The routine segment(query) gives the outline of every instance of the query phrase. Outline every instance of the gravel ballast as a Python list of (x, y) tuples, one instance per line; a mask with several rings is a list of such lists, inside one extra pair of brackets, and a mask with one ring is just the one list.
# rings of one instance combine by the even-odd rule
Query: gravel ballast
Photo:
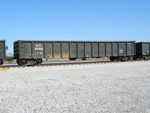
[(98, 64), (80, 65), (60, 66), (38, 67), (14, 68), (4, 71), (0, 71), (0, 113), (150, 113), (150, 61), (141, 61), (139, 62), (126, 62), (118, 63)]

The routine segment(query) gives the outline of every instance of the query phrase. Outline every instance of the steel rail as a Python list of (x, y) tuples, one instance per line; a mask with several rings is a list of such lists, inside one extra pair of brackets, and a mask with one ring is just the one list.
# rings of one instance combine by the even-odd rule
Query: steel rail
[[(70, 62), (55, 62), (43, 63), (39, 65), (30, 65), (20, 66), (16, 64), (17, 65), (13, 64), (15, 65), (4, 65), (0, 66), (0, 68), (14, 68), (29, 67), (37, 67), (52, 66), (58, 66), (65, 65), (63, 66), (68, 65), (79, 65), (90, 64), (94, 64), (109, 63), (118, 63), (122, 61), (88, 61), (84, 62), (86, 61), (80, 61), (74, 62), (68, 61)], [(135, 60), (137, 61), (134, 60), (134, 62), (141, 61), (142, 60)], [(124, 61), (127, 62), (133, 62), (133, 61)]]

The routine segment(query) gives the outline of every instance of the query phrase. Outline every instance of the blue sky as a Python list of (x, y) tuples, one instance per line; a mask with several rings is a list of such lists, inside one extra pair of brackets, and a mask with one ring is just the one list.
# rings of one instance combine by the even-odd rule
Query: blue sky
[(5, 39), (9, 48), (9, 51), (12, 52), (12, 47), (13, 47), (12, 43), (17, 40), (69, 40), (106, 41), (127, 40), (146, 41), (150, 41), (150, 0), (0, 0), (0, 39)]

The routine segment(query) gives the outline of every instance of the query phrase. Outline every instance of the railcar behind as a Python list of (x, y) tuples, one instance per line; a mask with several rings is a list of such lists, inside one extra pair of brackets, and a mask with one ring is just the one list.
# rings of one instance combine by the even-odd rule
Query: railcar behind
[(0, 65), (2, 65), (6, 57), (6, 53), (5, 44), (5, 40), (0, 40)]
[(137, 42), (136, 45), (136, 59), (143, 60), (141, 59), (146, 60), (150, 60), (150, 42)]

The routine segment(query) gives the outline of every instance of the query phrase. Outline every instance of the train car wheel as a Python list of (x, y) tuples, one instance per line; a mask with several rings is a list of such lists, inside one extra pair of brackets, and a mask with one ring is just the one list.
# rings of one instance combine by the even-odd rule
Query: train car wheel
[(25, 59), (17, 59), (17, 64), (20, 65), (26, 65), (27, 64), (27, 60)]
[(38, 65), (42, 63), (44, 61), (41, 59), (36, 59), (35, 61), (35, 65)]
[(133, 56), (133, 60), (137, 60), (137, 57), (135, 56)]
[(76, 60), (76, 58), (69, 58), (69, 60)]
[(82, 58), (83, 61), (87, 60), (85, 59), (87, 58)]
[(16, 60), (18, 61), (16, 61), (18, 65), (21, 65), (19, 61), (19, 59)]
[(115, 61), (117, 59), (114, 57), (110, 57), (110, 61)]
[(148, 60), (148, 58), (149, 57), (145, 56), (144, 55), (143, 60)]
[(3, 60), (1, 58), (0, 60), (0, 65), (4, 64), (3, 63)]
[(38, 61), (40, 64), (44, 61), (42, 59), (38, 59)]
[(128, 60), (128, 58), (126, 57), (120, 57), (120, 61), (124, 62)]

